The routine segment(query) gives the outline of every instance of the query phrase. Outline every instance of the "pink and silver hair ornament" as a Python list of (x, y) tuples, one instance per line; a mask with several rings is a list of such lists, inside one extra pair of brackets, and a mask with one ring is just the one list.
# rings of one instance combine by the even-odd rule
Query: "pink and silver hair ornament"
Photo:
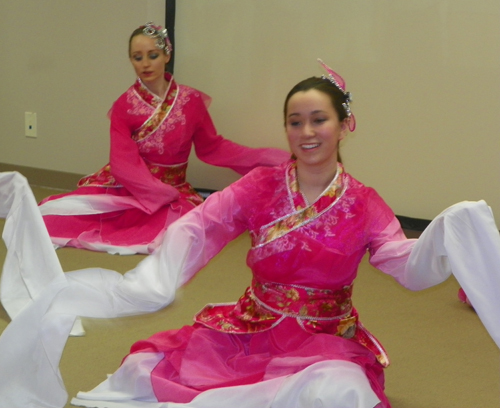
[(353, 101), (351, 93), (345, 90), (345, 82), (343, 78), (328, 66), (320, 59), (318, 57), (318, 61), (326, 71), (329, 75), (322, 75), (322, 78), (332, 83), (336, 87), (343, 93), (345, 97), (345, 101), (342, 105), (346, 112), (349, 129), (351, 132), (355, 130), (356, 126), (356, 122), (355, 117), (351, 110), (350, 104)]
[(152, 22), (148, 22), (143, 29), (143, 33), (147, 36), (157, 40), (155, 44), (158, 49), (165, 50), (166, 54), (170, 54), (172, 50), (172, 46), (168, 37), (168, 33), (166, 28), (163, 28), (159, 26), (155, 26)]

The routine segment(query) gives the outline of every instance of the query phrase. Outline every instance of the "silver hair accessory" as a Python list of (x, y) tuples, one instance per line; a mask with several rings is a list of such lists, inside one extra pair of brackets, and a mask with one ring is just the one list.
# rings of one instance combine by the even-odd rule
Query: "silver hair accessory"
[(159, 26), (154, 26), (153, 22), (149, 22), (144, 26), (143, 33), (147, 36), (157, 40), (156, 41), (155, 44), (157, 48), (162, 49), (169, 55), (172, 49), (172, 46), (168, 37), (168, 33), (166, 28), (162, 28)]
[(328, 75), (322, 75), (322, 79), (327, 80), (337, 87), (345, 96), (345, 101), (342, 105), (346, 113), (349, 127), (349, 129), (351, 132), (355, 130), (356, 125), (356, 121), (354, 115), (351, 110), (350, 104), (353, 101), (351, 92), (345, 91), (345, 82), (343, 78), (328, 66), (320, 59), (318, 57), (318, 61), (326, 71), (327, 71)]

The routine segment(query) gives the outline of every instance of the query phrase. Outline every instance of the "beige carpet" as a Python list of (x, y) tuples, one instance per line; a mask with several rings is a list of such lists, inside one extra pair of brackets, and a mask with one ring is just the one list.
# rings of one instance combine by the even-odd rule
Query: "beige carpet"
[[(458, 286), (453, 278), (436, 287), (416, 293), (401, 288), (390, 278), (371, 267), (365, 259), (361, 266), (355, 287), (354, 302), (360, 313), (362, 322), (383, 342), (393, 362), (386, 372), (386, 391), (394, 408), (500, 408), (500, 353), (473, 311), (458, 302), (456, 295)], [(70, 338), (64, 351), (60, 367), (70, 398), (78, 391), (91, 389), (117, 368), (132, 343), (160, 331), (191, 323), (191, 318), (205, 303), (234, 301), (240, 296), (251, 278), (245, 263), (246, 252), (249, 246), (249, 238), (244, 234), (227, 247), (185, 287), (181, 289), (175, 302), (165, 309), (153, 314), (116, 319), (83, 319), (87, 334), (80, 338)], [(56, 251), (65, 271), (97, 266), (125, 272), (135, 266), (144, 256), (117, 256), (67, 248)], [(9, 320), (4, 310), (0, 308), (0, 332), (5, 328)], [(38, 200), (53, 193), (49, 190), (34, 188), (35, 195)], [(2, 243), (0, 250), (0, 261), (5, 258), (5, 248)]]

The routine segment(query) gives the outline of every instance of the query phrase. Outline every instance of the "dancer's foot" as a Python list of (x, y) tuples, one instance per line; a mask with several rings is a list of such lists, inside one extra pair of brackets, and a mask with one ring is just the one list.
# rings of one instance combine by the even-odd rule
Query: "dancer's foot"
[(473, 307), (463, 289), (461, 287), (458, 292), (458, 297), (461, 302), (466, 304), (473, 308)]

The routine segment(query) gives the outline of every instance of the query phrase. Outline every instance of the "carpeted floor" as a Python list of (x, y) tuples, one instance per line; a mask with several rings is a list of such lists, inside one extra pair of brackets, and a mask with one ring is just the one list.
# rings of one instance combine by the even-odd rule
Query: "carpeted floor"
[[(411, 292), (402, 288), (391, 278), (371, 267), (365, 258), (360, 268), (354, 291), (354, 302), (366, 327), (382, 341), (391, 358), (391, 365), (386, 371), (386, 391), (394, 408), (500, 408), (500, 352), (485, 330), (475, 313), (457, 300), (458, 284), (453, 278), (436, 287), (420, 292)], [(250, 243), (248, 236), (244, 235), (234, 241), (215, 258), (186, 286), (179, 291), (176, 301), (167, 308), (153, 314), (116, 319), (83, 319), (87, 334), (79, 338), (69, 338), (61, 360), (61, 373), (70, 397), (80, 390), (89, 390), (105, 379), (106, 374), (114, 371), (132, 343), (162, 330), (175, 328), (191, 323), (192, 316), (206, 303), (235, 301), (249, 283), (250, 273), (245, 264), (245, 256)], [(65, 271), (95, 266), (126, 272), (137, 264), (144, 256), (116, 256), (88, 251), (66, 248), (56, 251)], [(37, 200), (54, 193), (48, 189), (33, 188)], [(0, 332), (5, 328), (9, 320), (4, 310), (0, 308)], [(2, 243), (0, 250), (0, 261), (5, 258), (5, 248)], [(1, 219), (0, 230), (4, 226)]]

